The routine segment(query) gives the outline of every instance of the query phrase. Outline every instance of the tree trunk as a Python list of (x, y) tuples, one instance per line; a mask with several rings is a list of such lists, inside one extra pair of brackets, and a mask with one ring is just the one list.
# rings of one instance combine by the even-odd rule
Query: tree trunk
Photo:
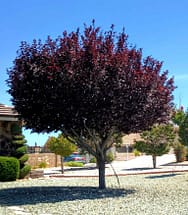
[(105, 160), (100, 158), (100, 160), (97, 160), (97, 162), (99, 173), (99, 189), (105, 189), (106, 188), (105, 177)]
[(156, 155), (152, 155), (153, 164), (153, 168), (156, 168)]
[(61, 156), (61, 171), (63, 175), (64, 172), (64, 157)]

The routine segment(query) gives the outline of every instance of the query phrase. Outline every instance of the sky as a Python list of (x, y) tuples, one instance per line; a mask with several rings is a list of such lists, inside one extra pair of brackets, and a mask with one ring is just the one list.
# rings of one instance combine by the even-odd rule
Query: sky
[[(1, 0), (0, 3), (0, 103), (11, 105), (11, 97), (7, 92), (8, 88), (6, 81), (8, 77), (7, 70), (13, 66), (13, 62), (16, 57), (16, 52), (19, 48), (21, 41), (25, 41), (30, 43), (35, 39), (40, 39), (44, 42), (49, 34), (53, 38), (57, 38), (65, 29), (69, 32), (74, 31), (78, 28), (83, 29), (84, 23), (90, 25), (93, 19), (95, 19), (95, 25), (100, 27), (104, 31), (109, 30), (111, 25), (114, 24), (116, 33), (121, 32), (124, 27), (129, 36), (128, 40), (130, 44), (134, 45), (138, 48), (143, 48), (143, 57), (150, 56), (156, 59), (163, 62), (163, 70), (169, 70), (169, 78), (173, 76), (177, 87), (174, 93), (174, 102), (178, 108), (181, 104), (186, 110), (188, 106), (188, 23), (188, 14), (187, 12), (188, 4), (187, 0), (103, 0), (29, 0), (31, 1), (21, 0), (17, 1), (13, 0)], [(57, 134), (41, 134), (33, 133), (29, 130), (22, 130), (25, 136), (29, 145), (37, 144), (42, 146), (46, 141), (49, 136), (57, 136)]]

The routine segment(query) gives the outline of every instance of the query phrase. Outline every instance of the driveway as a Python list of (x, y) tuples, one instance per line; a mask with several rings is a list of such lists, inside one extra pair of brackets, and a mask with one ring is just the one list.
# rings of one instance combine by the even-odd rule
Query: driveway
[[(188, 171), (188, 161), (187, 161), (180, 163), (175, 163), (175, 158), (174, 154), (168, 154), (161, 156), (157, 157), (157, 168), (153, 170), (152, 156), (148, 156), (146, 155), (138, 157), (135, 158), (127, 161), (113, 161), (112, 164), (106, 164), (106, 175), (112, 175), (116, 174), (121, 175), (133, 174), (154, 173), (167, 172), (171, 172)], [(65, 167), (65, 171), (64, 174), (61, 173), (60, 168), (61, 167), (55, 168), (44, 169), (44, 173), (45, 177), (83, 177), (98, 176), (98, 169), (96, 168), (96, 164), (92, 164), (90, 163), (81, 168), (79, 167)]]

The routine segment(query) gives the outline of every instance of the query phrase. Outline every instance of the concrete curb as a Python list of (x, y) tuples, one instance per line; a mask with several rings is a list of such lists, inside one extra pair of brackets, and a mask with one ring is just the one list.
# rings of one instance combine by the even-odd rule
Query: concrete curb
[[(167, 170), (163, 171), (156, 171), (144, 172), (140, 172), (124, 173), (120, 173), (116, 175), (114, 174), (107, 174), (104, 176), (108, 177), (121, 176), (138, 175), (142, 175), (146, 174), (144, 175), (153, 174), (163, 174), (170, 173), (172, 174), (177, 173), (181, 173), (188, 172), (188, 170)], [(97, 175), (67, 175), (60, 174), (56, 175), (50, 175), (47, 177), (52, 178), (89, 178), (93, 177), (97, 178), (99, 176)]]

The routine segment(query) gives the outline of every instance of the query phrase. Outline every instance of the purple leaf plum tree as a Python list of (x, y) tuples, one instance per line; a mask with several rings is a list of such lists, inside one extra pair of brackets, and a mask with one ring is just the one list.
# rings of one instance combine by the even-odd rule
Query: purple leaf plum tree
[(13, 66), (8, 72), (9, 76), (8, 80), (9, 92), (12, 96), (12, 102), (16, 109), (24, 120), (26, 128), (30, 128), (37, 132), (48, 132), (56, 130), (61, 130), (63, 134), (71, 136), (79, 147), (83, 148), (96, 157), (99, 170), (99, 188), (103, 190), (106, 186), (105, 181), (105, 162), (107, 150), (112, 147), (114, 140), (114, 134), (122, 132), (126, 134), (133, 132), (139, 132), (148, 128), (157, 122), (163, 122), (167, 120), (172, 106), (172, 93), (174, 89), (173, 78), (168, 78), (168, 71), (162, 71), (162, 63), (150, 57), (143, 58), (141, 49), (130, 46), (127, 41), (127, 36), (124, 31), (118, 34), (114, 30), (113, 25), (108, 32), (103, 32), (99, 27), (95, 27), (94, 21), (89, 27), (85, 25), (83, 33), (78, 30), (70, 33), (64, 32), (61, 36), (54, 40), (49, 37), (44, 43), (34, 40), (32, 44), (22, 42)]

